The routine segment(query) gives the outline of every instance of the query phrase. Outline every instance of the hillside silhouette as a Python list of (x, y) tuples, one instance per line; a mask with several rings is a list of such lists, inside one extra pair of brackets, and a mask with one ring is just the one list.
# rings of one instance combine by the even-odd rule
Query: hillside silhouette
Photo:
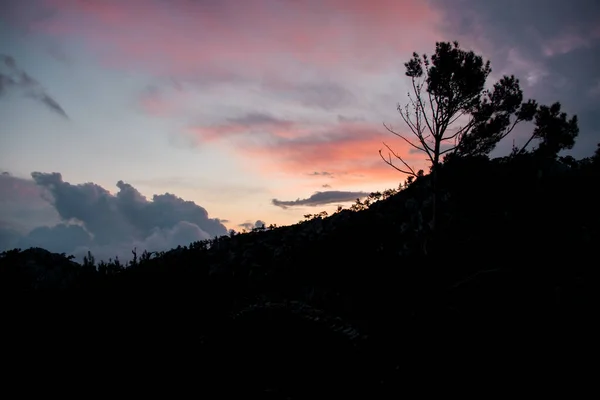
[[(15, 303), (13, 330), (17, 338), (44, 336), (46, 360), (68, 359), (71, 365), (84, 365), (98, 377), (100, 365), (111, 365), (101, 388), (142, 385), (139, 390), (196, 393), (211, 393), (210, 399), (247, 394), (263, 398), (341, 398), (348, 395), (381, 398), (410, 392), (449, 391), (451, 387), (516, 387), (525, 382), (533, 385), (532, 368), (538, 374), (556, 373), (579, 366), (588, 350), (588, 326), (597, 314), (597, 244), (600, 238), (600, 151), (580, 161), (557, 153), (573, 145), (575, 133), (557, 144), (555, 132), (566, 132), (545, 125), (561, 108), (536, 106), (539, 147), (516, 149), (508, 156), (491, 159), (488, 154), (495, 144), (465, 141), (454, 154), (436, 158), (429, 173), (416, 172), (398, 189), (373, 194), (365, 201), (327, 216), (325, 212), (307, 216), (306, 221), (290, 226), (256, 228), (247, 233), (222, 236), (159, 253), (134, 253), (134, 260), (125, 265), (116, 260), (95, 260), (91, 254), (79, 265), (66, 254), (56, 254), (37, 248), (4, 252), (0, 258), (0, 287)], [(487, 137), (483, 127), (476, 134)]]
[[(106, 348), (118, 353), (123, 349), (142, 352), (145, 341), (154, 342), (153, 351), (164, 351), (167, 359), (179, 350), (194, 358), (200, 351), (212, 352), (216, 360), (228, 360), (229, 367), (223, 366), (222, 376), (238, 376), (248, 388), (272, 378), (281, 385), (287, 375), (292, 388), (326, 387), (316, 379), (326, 379), (331, 388), (335, 379), (377, 388), (390, 381), (407, 379), (426, 367), (422, 360), (433, 354), (460, 357), (474, 356), (473, 349), (490, 339), (508, 335), (492, 348), (484, 347), (487, 357), (504, 357), (516, 342), (519, 349), (540, 350), (551, 341), (553, 358), (563, 342), (555, 336), (565, 328), (585, 336), (582, 326), (596, 315), (591, 296), (598, 291), (595, 268), (600, 214), (598, 207), (600, 159), (540, 161), (531, 155), (490, 160), (485, 158), (462, 159), (444, 164), (439, 173), (443, 200), (440, 207), (439, 247), (424, 254), (428, 234), (422, 222), (428, 218), (428, 175), (418, 179), (403, 190), (360, 211), (344, 210), (329, 217), (312, 219), (300, 224), (199, 242), (137, 260), (126, 267), (113, 262), (79, 265), (63, 255), (52, 254), (42, 249), (15, 250), (3, 253), (0, 266), (3, 293), (19, 291), (30, 308), (19, 308), (33, 326), (46, 326), (60, 332), (75, 324), (89, 334), (104, 339), (89, 345), (102, 355)], [(356, 361), (360, 358), (371, 358), (367, 367)], [(284, 372), (280, 365), (294, 365)], [(518, 328), (517, 338), (510, 332)]]

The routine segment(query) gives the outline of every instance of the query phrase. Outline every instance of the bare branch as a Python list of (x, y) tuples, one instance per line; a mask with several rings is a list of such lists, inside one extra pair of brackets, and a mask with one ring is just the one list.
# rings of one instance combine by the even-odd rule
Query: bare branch
[[(390, 156), (389, 161), (382, 155), (382, 150), (379, 150), (380, 157), (382, 158), (384, 162), (392, 167), (398, 171), (405, 174), (410, 175), (417, 177), (417, 176), (412, 169), (412, 168), (408, 171), (403, 170), (395, 165), (393, 163)], [(404, 162), (403, 160), (400, 161)]]
[(408, 105), (406, 105), (406, 112), (405, 110), (406, 116), (403, 113), (400, 106), (398, 106), (398, 110), (402, 118), (405, 122), (410, 128), (413, 134), (418, 137), (421, 135), (421, 130), (420, 132), (418, 113), (417, 115), (417, 119), (416, 124), (411, 121), (409, 115), (408, 109)]
[[(422, 151), (426, 153), (430, 156), (428, 149), (426, 149), (430, 146), (426, 145), (426, 143), (424, 147), (420, 147), (416, 145), (402, 135), (396, 132), (391, 129), (384, 123), (383, 122), (384, 127), (390, 132), (395, 135), (401, 138), (407, 143), (416, 149)], [(421, 136), (415, 134), (419, 139), (423, 145), (423, 141), (421, 140)]]
[(436, 98), (436, 106), (434, 111), (433, 103), (434, 101), (432, 97), (431, 92), (428, 92), (429, 102), (430, 107), (433, 118), (436, 124), (438, 124), (439, 108), (439, 103)]
[(381, 156), (384, 162), (395, 169), (400, 172), (408, 175), (412, 175), (412, 173), (408, 171), (405, 171), (399, 168), (395, 165), (392, 163), (391, 163), (382, 156)]
[[(420, 92), (415, 85), (415, 80), (416, 79), (412, 78), (412, 84), (415, 95), (417, 97), (418, 103), (422, 111), (423, 110), (424, 111), (425, 108), (422, 101), (421, 97)], [(436, 132), (432, 128), (430, 124), (426, 114), (423, 112), (426, 124), (431, 134), (435, 137), (437, 137)]]
[[(415, 124), (410, 119), (408, 109), (408, 104), (405, 106), (406, 110), (406, 115), (404, 115), (399, 104), (398, 106), (398, 110), (402, 118), (409, 127), (414, 135), (419, 139), (419, 141), (423, 147), (421, 148), (418, 147), (401, 135), (387, 127), (384, 122), (384, 125), (388, 131), (400, 137), (406, 141), (412, 146), (422, 151), (426, 152), (430, 160), (434, 160), (432, 154), (436, 151), (430, 146), (429, 146), (425, 140), (426, 139), (423, 135), (423, 130), (420, 122), (421, 122), (422, 111), (420, 109), (417, 103), (413, 102), (412, 104), (415, 109), (415, 114), (417, 119)], [(426, 136), (429, 137), (430, 135)]]

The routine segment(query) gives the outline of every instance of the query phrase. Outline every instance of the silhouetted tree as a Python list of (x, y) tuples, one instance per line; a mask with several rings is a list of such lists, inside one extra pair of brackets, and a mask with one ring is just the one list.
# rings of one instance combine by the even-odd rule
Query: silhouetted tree
[[(433, 230), (436, 223), (437, 193), (437, 171), (441, 156), (447, 153), (454, 152), (464, 155), (477, 155), (488, 154), (500, 140), (509, 134), (520, 121), (532, 119), (538, 106), (532, 99), (522, 104), (523, 96), (518, 80), (513, 76), (505, 76), (490, 89), (484, 89), (487, 77), (491, 72), (490, 62), (470, 51), (461, 50), (457, 41), (452, 43), (446, 42), (437, 42), (435, 53), (430, 57), (413, 53), (412, 59), (405, 63), (406, 75), (411, 78), (412, 92), (408, 93), (409, 103), (402, 107), (399, 103), (397, 108), (402, 118), (417, 141), (416, 143), (384, 124), (387, 130), (399, 137), (415, 149), (424, 152), (431, 163), (433, 191), (433, 213), (430, 225)], [(400, 172), (416, 177), (418, 173), (385, 143), (383, 144), (389, 150), (387, 159), (379, 150), (380, 157), (388, 164)], [(402, 163), (403, 167), (395, 166), (391, 155)]]

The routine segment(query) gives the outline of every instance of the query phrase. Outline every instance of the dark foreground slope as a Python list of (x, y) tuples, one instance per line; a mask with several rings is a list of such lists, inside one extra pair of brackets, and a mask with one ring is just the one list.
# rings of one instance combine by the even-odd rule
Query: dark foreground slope
[(123, 269), (120, 265), (83, 266), (40, 249), (6, 252), (0, 260), (2, 290), (7, 295), (5, 319), (16, 339), (6, 340), (6, 352), (16, 354), (20, 363), (50, 372), (58, 362), (69, 366), (69, 378), (91, 380), (98, 390), (133, 390), (133, 394), (184, 391), (189, 394), (211, 393), (210, 398), (260, 394), (264, 398), (313, 398), (367, 395), (371, 398), (386, 398), (392, 394), (473, 388), (482, 384), (490, 391), (531, 381), (537, 374), (560, 373), (585, 365), (589, 352), (589, 326), (598, 315), (593, 296), (597, 291), (597, 248), (600, 236), (599, 167), (591, 160), (546, 161), (528, 155), (502, 159), (458, 159), (442, 165), (439, 225), (435, 238), (429, 230), (432, 198), (428, 176), (419, 179), (405, 190), (360, 212), (346, 211), (293, 226), (220, 238), (173, 250)]

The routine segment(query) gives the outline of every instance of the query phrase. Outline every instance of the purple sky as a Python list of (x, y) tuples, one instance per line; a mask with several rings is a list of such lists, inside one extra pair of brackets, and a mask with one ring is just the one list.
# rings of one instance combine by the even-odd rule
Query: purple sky
[[(378, 151), (385, 140), (418, 167), (425, 167), (423, 155), (413, 154), (382, 127), (383, 122), (404, 130), (395, 104), (406, 102), (407, 83), (402, 66), (414, 51), (432, 53), (436, 40), (455, 41), (491, 60), (493, 71), (490, 84), (504, 74), (514, 74), (521, 80), (525, 95), (546, 104), (559, 100), (567, 112), (579, 115), (581, 132), (573, 154), (578, 157), (590, 155), (599, 141), (600, 59), (600, 13), (597, 1), (513, 0), (506, 1), (452, 0), (127, 0), (7, 0), (0, 4), (0, 170), (11, 174), (0, 176), (0, 248), (33, 243), (77, 253), (89, 248), (101, 253), (129, 252), (132, 244), (155, 249), (254, 225), (257, 220), (282, 225), (298, 222), (306, 212), (330, 211), (366, 192), (395, 187), (405, 178), (379, 160)], [(527, 134), (521, 130), (498, 147), (494, 155), (504, 154)], [(101, 239), (112, 228), (124, 233), (118, 240)]]

